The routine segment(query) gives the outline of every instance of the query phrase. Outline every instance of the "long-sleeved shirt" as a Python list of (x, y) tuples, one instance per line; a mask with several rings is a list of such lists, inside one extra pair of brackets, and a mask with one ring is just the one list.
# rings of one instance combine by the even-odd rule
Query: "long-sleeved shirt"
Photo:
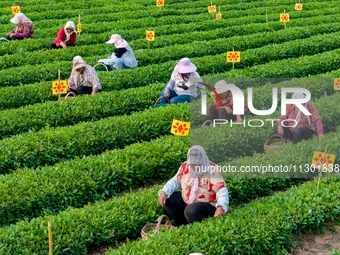
[[(226, 214), (228, 210), (228, 206), (229, 202), (228, 191), (226, 187), (226, 184), (221, 173), (216, 171), (214, 172), (210, 171), (203, 174), (199, 179), (199, 186), (198, 192), (196, 198), (193, 202), (207, 202), (216, 207), (221, 206)], [(182, 197), (185, 203), (189, 202), (190, 193), (191, 189), (190, 185), (190, 178), (191, 176), (188, 165), (185, 161), (180, 167), (178, 171), (175, 176), (168, 181), (160, 191), (159, 189), (158, 196), (161, 192), (165, 193), (168, 199), (174, 192), (180, 188), (182, 189)], [(210, 166), (217, 166), (212, 162), (210, 162)]]
[(76, 34), (75, 32), (70, 35), (70, 39), (66, 42), (65, 41), (67, 37), (65, 31), (65, 30), (66, 29), (62, 28), (58, 31), (57, 36), (53, 43), (56, 44), (60, 44), (58, 43), (63, 42), (67, 45), (73, 45), (75, 43), (76, 39)]
[(190, 73), (190, 76), (188, 81), (186, 83), (183, 79), (180, 74), (174, 74), (174, 72), (173, 72), (169, 81), (166, 87), (170, 90), (173, 88), (177, 95), (189, 95), (193, 97), (197, 97), (197, 87), (205, 89), (205, 86), (201, 84), (202, 80), (197, 72), (194, 72)]
[(106, 59), (105, 59), (103, 63), (106, 65), (114, 65), (117, 58), (119, 58), (123, 60), (125, 65), (128, 67), (132, 68), (137, 67), (138, 63), (135, 57), (134, 53), (132, 49), (128, 44), (127, 46), (126, 46), (122, 48), (118, 48), (112, 53), (113, 54)]
[(281, 126), (281, 122), (285, 120), (286, 120), (285, 126), (291, 126), (289, 127), (292, 132), (295, 128), (302, 127), (306, 127), (312, 130), (314, 130), (313, 122), (314, 123), (315, 123), (317, 129), (317, 133), (320, 134), (324, 134), (323, 125), (320, 117), (314, 105), (311, 101), (308, 101), (306, 107), (311, 114), (310, 119), (310, 124), (306, 115), (302, 113), (301, 114), (300, 122), (295, 126), (297, 127), (293, 127), (295, 124), (295, 120), (299, 111), (299, 110), (295, 105), (291, 104), (287, 104), (286, 107), (286, 115), (282, 115), (279, 120), (278, 125)]
[(102, 89), (98, 76), (95, 70), (92, 66), (88, 65), (86, 65), (84, 71), (81, 73), (74, 73), (72, 72), (68, 80), (68, 86), (71, 88), (75, 88), (81, 86), (85, 86), (94, 88), (98, 88), (98, 91)]
[(34, 31), (33, 24), (30, 22), (24, 22), (16, 27), (16, 29), (12, 31), (18, 39), (29, 38), (33, 38), (34, 36)]

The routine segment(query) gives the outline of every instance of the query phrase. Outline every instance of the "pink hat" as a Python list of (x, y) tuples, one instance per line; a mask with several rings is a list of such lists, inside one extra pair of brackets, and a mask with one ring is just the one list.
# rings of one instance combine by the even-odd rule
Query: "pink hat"
[(193, 64), (190, 62), (189, 58), (182, 58), (177, 64), (174, 71), (176, 72), (174, 73), (181, 73), (179, 74), (187, 73), (191, 73), (196, 71), (197, 69), (197, 67)]
[(75, 63), (73, 66), (73, 70), (77, 70), (78, 69), (86, 66), (86, 63)]
[(113, 44), (117, 41), (123, 38), (118, 34), (113, 34), (110, 39), (110, 40), (105, 43), (109, 44)]

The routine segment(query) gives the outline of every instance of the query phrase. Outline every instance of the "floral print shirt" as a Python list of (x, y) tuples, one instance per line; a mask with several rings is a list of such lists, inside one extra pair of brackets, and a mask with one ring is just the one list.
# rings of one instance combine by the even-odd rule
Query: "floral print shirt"
[[(217, 201), (216, 198), (216, 194), (221, 188), (226, 188), (226, 184), (221, 173), (214, 171), (207, 172), (209, 171), (202, 170), (206, 172), (199, 178), (198, 192), (195, 202), (208, 202), (214, 206), (215, 206)], [(180, 167), (175, 177), (177, 181), (180, 185), (182, 189), (182, 197), (184, 202), (188, 203), (191, 189), (190, 182), (191, 176), (188, 165), (184, 162)], [(209, 162), (212, 167), (217, 166), (213, 162)]]

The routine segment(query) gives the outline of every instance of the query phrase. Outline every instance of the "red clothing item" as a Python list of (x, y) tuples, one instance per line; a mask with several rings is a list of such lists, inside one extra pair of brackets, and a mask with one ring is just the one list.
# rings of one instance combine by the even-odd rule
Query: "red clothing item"
[(70, 41), (69, 39), (66, 43), (65, 41), (67, 37), (65, 32), (64, 28), (61, 28), (58, 33), (56, 38), (53, 43), (56, 44), (60, 44), (60, 42), (64, 42), (67, 45), (71, 45), (75, 43), (76, 39), (76, 34), (74, 31), (70, 36)]
[[(297, 125), (296, 127), (289, 127), (292, 132), (295, 128), (302, 127), (306, 127), (312, 130), (314, 130), (313, 122), (316, 125), (318, 134), (322, 134), (324, 133), (321, 119), (313, 103), (309, 101), (306, 107), (311, 114), (310, 118), (311, 122), (309, 125), (308, 120), (308, 119), (306, 115), (302, 113), (301, 114), (300, 121)], [(299, 110), (296, 106), (292, 104), (288, 104), (287, 106), (286, 104), (286, 115), (283, 115), (280, 117), (278, 125), (281, 126), (281, 122), (285, 120), (286, 120), (284, 124), (284, 125), (289, 126), (294, 126), (296, 122), (292, 121), (295, 120), (299, 111)], [(292, 119), (290, 120), (287, 119)]]
[[(232, 110), (233, 108), (233, 98), (231, 97), (232, 98), (224, 99), (222, 101), (222, 106), (227, 106), (231, 108)], [(213, 108), (218, 111), (222, 108), (216, 103), (214, 105), (213, 103)], [(248, 110), (248, 107), (246, 103), (244, 105), (244, 114), (246, 114)], [(216, 99), (217, 101), (217, 98)]]

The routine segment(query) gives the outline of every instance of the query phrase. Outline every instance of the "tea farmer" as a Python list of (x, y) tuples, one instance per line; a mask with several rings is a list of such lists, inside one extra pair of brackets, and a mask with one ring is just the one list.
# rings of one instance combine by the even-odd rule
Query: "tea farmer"
[(86, 63), (84, 59), (80, 56), (73, 57), (73, 66), (71, 74), (68, 80), (68, 91), (73, 92), (77, 95), (88, 94), (95, 95), (96, 93), (101, 91), (101, 85), (97, 74), (94, 68)]
[[(221, 99), (222, 103), (221, 107), (217, 103), (213, 103), (209, 108), (208, 113), (208, 117), (211, 122), (215, 119), (224, 119), (229, 121), (231, 120), (239, 122), (239, 123), (243, 121), (243, 116), (245, 115), (234, 115), (233, 112), (233, 96), (231, 91), (227, 88), (228, 84), (225, 80), (219, 80), (215, 85), (215, 89)], [(246, 104), (244, 104), (244, 112), (246, 116), (248, 109), (248, 108)]]
[[(209, 160), (203, 147), (197, 145), (191, 147), (187, 154), (187, 160), (180, 167), (176, 175), (169, 180), (158, 193), (159, 198), (158, 201), (167, 216), (174, 221), (177, 226), (190, 223), (197, 221), (199, 222), (208, 217), (218, 217), (222, 216), (227, 212), (229, 203), (228, 192), (225, 182), (221, 173), (217, 171), (217, 165)], [(180, 187), (182, 191), (177, 191)]]
[(33, 26), (32, 21), (28, 18), (22, 13), (18, 13), (10, 20), (12, 24), (17, 24), (17, 27), (6, 35), (6, 39), (8, 40), (12, 40), (28, 38), (33, 38), (34, 36), (34, 30)]
[(49, 45), (49, 49), (53, 49), (66, 48), (69, 46), (73, 46), (76, 40), (76, 37), (77, 33), (75, 29), (75, 25), (73, 21), (68, 21), (65, 25), (64, 27), (59, 30), (55, 39), (54, 42)]
[[(169, 100), (173, 104), (185, 102), (190, 102), (191, 99), (197, 99), (197, 87), (205, 89), (205, 86), (201, 84), (202, 80), (199, 75), (196, 71), (197, 69), (195, 65), (190, 62), (189, 58), (182, 58), (176, 65), (171, 75), (171, 77), (165, 89), (161, 92), (161, 96), (165, 96), (161, 100), (160, 100), (162, 104), (166, 104)], [(168, 97), (168, 101), (165, 97)]]
[(112, 70), (122, 69), (129, 68), (133, 68), (137, 67), (138, 64), (133, 51), (131, 47), (129, 46), (128, 42), (119, 35), (117, 34), (113, 34), (110, 39), (110, 40), (105, 43), (110, 44), (111, 44), (116, 48), (112, 54), (111, 56), (110, 56), (106, 59), (100, 59), (97, 63), (102, 63), (106, 65)]
[[(317, 133), (320, 138), (324, 137), (324, 133), (322, 121), (314, 105), (310, 100), (306, 103), (302, 104), (311, 114), (310, 116), (303, 113), (298, 107), (293, 104), (286, 104), (286, 115), (281, 115), (279, 119), (278, 124), (274, 128), (274, 133), (282, 135), (287, 138), (291, 139), (294, 143), (298, 143), (302, 140), (307, 140), (311, 138), (315, 133), (314, 125), (315, 123)], [(294, 99), (301, 99), (305, 98), (305, 94), (301, 93), (295, 92), (292, 97)]]

